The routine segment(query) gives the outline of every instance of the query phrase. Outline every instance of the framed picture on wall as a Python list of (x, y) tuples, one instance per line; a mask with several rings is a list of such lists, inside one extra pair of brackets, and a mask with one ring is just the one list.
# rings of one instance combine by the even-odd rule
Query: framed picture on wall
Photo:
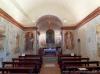
[(3, 48), (3, 45), (4, 39), (2, 38), (6, 37), (2, 34), (0, 34), (0, 50), (4, 49)]
[(71, 31), (66, 31), (64, 36), (65, 40), (64, 38), (65, 42), (65, 48), (68, 49), (73, 49), (73, 35)]
[(97, 51), (99, 58), (100, 56), (100, 25), (97, 25), (96, 28), (96, 35), (97, 47)]

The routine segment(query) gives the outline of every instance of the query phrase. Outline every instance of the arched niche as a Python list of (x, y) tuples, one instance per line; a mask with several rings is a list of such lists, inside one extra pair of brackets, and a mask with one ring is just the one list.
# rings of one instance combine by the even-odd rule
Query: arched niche
[[(39, 39), (38, 40), (39, 40), (39, 46), (40, 48), (47, 48), (48, 45), (47, 44), (48, 41), (47, 41), (47, 36), (46, 35), (47, 35), (47, 32), (50, 31), (51, 34), (54, 34), (52, 35), (54, 38), (53, 38), (54, 40), (53, 40), (53, 43), (55, 43), (54, 47), (61, 47), (61, 44), (60, 43), (61, 43), (61, 27), (64, 25), (62, 23), (61, 20), (57, 16), (54, 16), (54, 15), (45, 15), (39, 18), (39, 19), (37, 20), (36, 25), (38, 27), (38, 30), (40, 32), (39, 37), (38, 37)], [(51, 33), (51, 31), (53, 32)], [(53, 30), (53, 31), (52, 30)], [(49, 34), (49, 33), (48, 33)]]
[(49, 28), (46, 32), (46, 43), (48, 48), (53, 48), (53, 45), (55, 45), (55, 37), (54, 30), (50, 29)]

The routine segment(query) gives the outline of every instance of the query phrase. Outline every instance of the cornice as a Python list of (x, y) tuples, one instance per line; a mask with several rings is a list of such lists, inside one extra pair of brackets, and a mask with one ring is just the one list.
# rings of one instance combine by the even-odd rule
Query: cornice
[(75, 30), (75, 26), (63, 26), (65, 27), (61, 27), (61, 30)]
[[(75, 25), (77, 26), (64, 26), (60, 28), (63, 30), (74, 30), (79, 28), (84, 25), (88, 22), (95, 18), (95, 17), (100, 15), (100, 7), (99, 7), (96, 9), (86, 17), (80, 22), (77, 24)], [(25, 31), (28, 30), (36, 30), (38, 28), (36, 27), (27, 27), (21, 26), (23, 25), (18, 22), (8, 14), (3, 10), (0, 8), (0, 16), (4, 18), (10, 22), (14, 24), (12, 25), (14, 25)]]
[(23, 26), (19, 23), (13, 18), (8, 14), (0, 8), (0, 16), (12, 23), (14, 23), (12, 24), (20, 28), (21, 29), (23, 29)]
[(100, 7), (99, 7), (96, 9), (86, 17), (80, 22), (75, 26), (75, 29), (77, 29), (84, 25), (88, 22), (95, 18), (95, 17), (100, 15)]
[(96, 9), (86, 17), (81, 21), (77, 24), (75, 25), (77, 26), (68, 26), (70, 27), (66, 26), (60, 28), (63, 30), (73, 30), (77, 29), (86, 24), (86, 23), (90, 21), (96, 17), (100, 15), (100, 7), (99, 7)]
[(25, 31), (32, 30), (37, 30), (39, 28), (35, 27), (23, 27), (24, 32)]

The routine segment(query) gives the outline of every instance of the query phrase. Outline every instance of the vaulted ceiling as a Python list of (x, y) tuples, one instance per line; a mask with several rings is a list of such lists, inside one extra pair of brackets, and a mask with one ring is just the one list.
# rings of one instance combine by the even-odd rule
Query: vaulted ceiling
[(0, 0), (0, 8), (1, 8), (16, 20), (24, 26), (27, 27), (35, 26), (38, 19), (43, 16), (46, 15), (53, 15), (59, 17), (59, 19), (63, 22), (63, 26), (73, 26), (80, 22), (83, 19), (98, 7), (100, 7), (100, 0)]

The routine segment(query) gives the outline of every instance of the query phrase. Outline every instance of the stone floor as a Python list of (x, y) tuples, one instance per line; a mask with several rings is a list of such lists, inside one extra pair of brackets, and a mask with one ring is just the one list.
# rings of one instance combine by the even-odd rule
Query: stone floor
[(57, 63), (44, 63), (42, 66), (40, 73), (41, 74), (61, 74), (59, 66)]
[(44, 56), (43, 59), (43, 63), (57, 63), (58, 59), (58, 57), (56, 56)]

